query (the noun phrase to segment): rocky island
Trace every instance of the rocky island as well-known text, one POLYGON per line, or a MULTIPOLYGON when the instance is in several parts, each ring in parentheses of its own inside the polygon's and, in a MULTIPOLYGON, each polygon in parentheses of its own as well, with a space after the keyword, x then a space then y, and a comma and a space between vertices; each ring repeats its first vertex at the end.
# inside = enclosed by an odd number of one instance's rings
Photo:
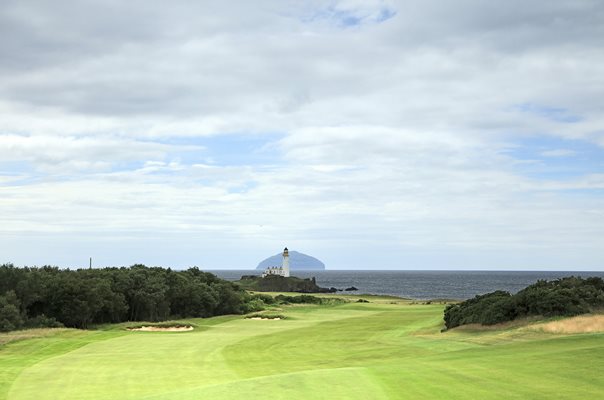
POLYGON ((272 292, 288 292, 311 293, 332 293, 338 290, 335 288, 323 288, 317 285, 314 277, 304 279, 296 277, 287 277, 275 275, 271 275, 264 277, 253 275, 245 275, 237 282, 243 289, 255 291, 272 292))

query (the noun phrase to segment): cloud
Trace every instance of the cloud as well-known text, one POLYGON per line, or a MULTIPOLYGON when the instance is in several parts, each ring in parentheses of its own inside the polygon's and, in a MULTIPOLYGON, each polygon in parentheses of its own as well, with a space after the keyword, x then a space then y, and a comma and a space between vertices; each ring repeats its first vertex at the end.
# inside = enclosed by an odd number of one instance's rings
POLYGON ((168 145, 159 143, 138 141, 125 138, 113 137, 25 136, 8 134, 0 136, 0 153, 3 162, 20 161, 26 161, 36 168, 51 172, 60 172, 71 173, 81 170, 106 170, 119 163, 139 162, 141 161, 163 159, 171 152, 182 151, 198 151, 203 149, 198 146, 189 147, 168 145))
POLYGON ((577 155, 577 152, 573 150, 569 149, 554 149, 552 150, 548 150, 541 152, 541 155, 545 157, 571 157, 577 155))
POLYGON ((545 118, 550 119, 557 122, 568 123, 576 123, 582 120, 580 117, 572 114, 563 108, 542 106, 528 103, 529 104, 523 104, 518 106, 518 109, 523 112, 532 113, 538 116, 545 118))
MULTIPOLYGON (((330 255, 334 248, 346 256, 332 261, 336 267, 369 267, 373 251, 396 254, 396 260, 417 266, 460 267, 470 254, 485 254, 485 263, 503 268, 520 264, 518 258, 508 257, 510 249, 531 259, 594 267, 601 258, 602 216, 599 152, 592 149, 588 163, 572 143, 603 149, 603 65, 604 7, 600 1, 509 2, 498 4, 466 0, 460 2, 406 1, 217 2, 97 1, 79 2, 60 0, 51 3, 8 1, 0 12, 0 107, 0 216, 4 222, 2 254, 15 254, 15 260, 29 260, 29 239, 62 262, 69 262, 68 243, 80 243, 84 252, 94 252, 95 243, 113 243, 119 252, 106 245, 108 264, 144 253, 170 259, 160 248, 162 239, 183 254, 179 262, 192 263, 201 252, 222 267, 253 265, 279 242, 297 243, 330 255), (227 254, 233 246, 245 246, 251 255, 228 266, 217 254, 227 254), (525 161, 534 159, 542 174, 532 174, 525 161), (545 146, 532 138, 556 138, 545 146)), ((400 267, 399 261, 390 261, 386 268, 400 267)))

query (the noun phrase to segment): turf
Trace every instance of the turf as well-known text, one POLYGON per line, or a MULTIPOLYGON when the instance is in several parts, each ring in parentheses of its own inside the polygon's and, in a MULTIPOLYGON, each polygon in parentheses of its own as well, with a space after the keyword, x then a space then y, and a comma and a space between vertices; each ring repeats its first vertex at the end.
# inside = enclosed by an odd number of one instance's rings
POLYGON ((419 304, 387 298, 370 297, 371 303, 350 303, 332 306, 291 306, 271 311, 287 316, 284 320, 250 320, 238 315, 185 321, 196 326, 195 331, 178 333, 156 332, 126 332, 125 324, 103 327, 98 331, 46 330, 0 336, 0 387, 0 399, 240 399, 501 399, 604 398, 604 334, 559 335, 514 327, 502 330, 457 330, 441 333, 443 304, 419 304))

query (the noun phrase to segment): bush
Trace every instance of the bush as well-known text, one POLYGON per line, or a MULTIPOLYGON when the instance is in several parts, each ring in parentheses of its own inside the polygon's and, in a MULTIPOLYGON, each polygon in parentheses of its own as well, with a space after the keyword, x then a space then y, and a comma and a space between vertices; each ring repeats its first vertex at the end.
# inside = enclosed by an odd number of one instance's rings
POLYGON ((260 299, 253 299, 247 302, 246 302, 243 309, 244 313, 247 313, 261 311, 265 309, 265 305, 267 305, 260 299))
POLYGON ((257 299, 261 300, 264 304, 268 305, 272 305, 277 303, 277 301, 273 296, 262 294, 254 294, 253 296, 252 294, 252 299, 257 299))
POLYGON ((285 304, 291 303, 292 304, 323 304, 323 299, 321 298, 309 295, 289 296, 283 295, 279 295, 274 298, 279 302, 285 304))
POLYGON ((604 281, 599 277, 584 279, 576 277, 569 277, 548 282, 543 280, 538 281, 512 296, 507 292, 499 291, 477 296, 461 303, 448 305, 444 312, 445 327, 449 328, 472 323, 479 323, 485 325, 490 325, 513 320, 519 317, 538 315, 547 317, 560 316, 569 316, 587 313, 595 309, 604 307, 604 281))

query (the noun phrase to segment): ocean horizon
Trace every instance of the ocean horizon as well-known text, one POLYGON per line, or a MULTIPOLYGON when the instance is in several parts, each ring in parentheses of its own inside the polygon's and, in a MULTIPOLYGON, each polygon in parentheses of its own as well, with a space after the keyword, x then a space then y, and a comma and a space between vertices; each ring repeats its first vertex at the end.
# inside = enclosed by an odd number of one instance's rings
MULTIPOLYGON (((358 290, 350 292, 342 291, 341 294, 364 294, 389 295, 419 300, 442 299, 453 299, 462 300, 497 290, 505 290, 513 294, 540 280, 551 280, 571 276, 604 278, 604 271, 509 271, 463 270, 313 270, 311 271, 292 271, 292 275, 302 278, 308 278, 315 277, 318 285, 322 287, 344 289, 355 286, 358 290)), ((244 275, 260 275, 262 271, 253 269, 223 270, 208 270, 203 270, 212 273, 225 280, 236 281, 244 275)))

